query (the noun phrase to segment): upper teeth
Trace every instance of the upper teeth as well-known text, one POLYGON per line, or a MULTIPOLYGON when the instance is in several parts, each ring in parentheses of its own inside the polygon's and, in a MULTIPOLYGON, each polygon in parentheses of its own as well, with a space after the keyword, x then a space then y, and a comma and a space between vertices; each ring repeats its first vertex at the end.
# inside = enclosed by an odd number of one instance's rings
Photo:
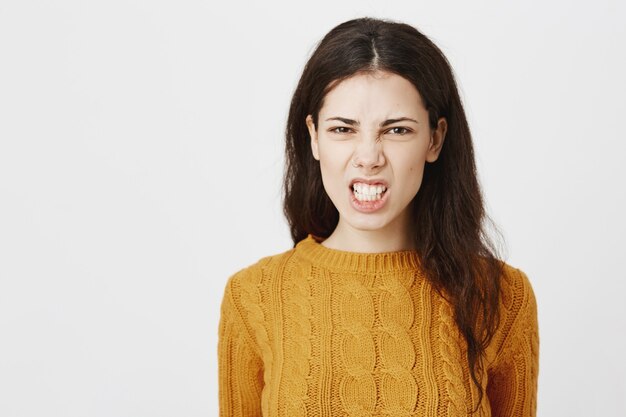
POLYGON ((363 183, 353 183, 353 189, 360 194, 364 194, 373 196, 377 194, 380 194, 386 190, 386 187, 383 185, 371 185, 363 183))

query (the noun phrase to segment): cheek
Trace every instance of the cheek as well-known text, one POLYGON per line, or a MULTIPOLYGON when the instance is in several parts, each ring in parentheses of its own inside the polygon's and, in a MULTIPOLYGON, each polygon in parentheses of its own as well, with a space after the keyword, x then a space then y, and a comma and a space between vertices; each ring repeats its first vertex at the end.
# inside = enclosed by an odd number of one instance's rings
POLYGON ((422 171, 426 160, 425 151, 419 147, 416 146, 411 149, 394 149, 393 152, 388 152, 388 159, 392 164, 395 172, 399 174, 402 173, 408 173, 415 174, 422 171))
POLYGON ((407 158, 405 153, 405 157, 398 161, 394 168, 394 173, 397 179, 407 190, 416 191, 420 187, 422 180, 425 162, 424 155, 412 155, 411 159, 407 158))
POLYGON ((320 150, 320 167, 323 185, 327 193, 332 196, 335 192, 343 187, 344 169, 344 165, 336 153, 328 150, 324 151, 320 150))
POLYGON ((350 157, 350 152, 346 147, 334 146, 325 146, 320 148, 319 152, 320 160, 320 166, 323 171, 338 173, 344 170, 346 166, 346 161, 348 161, 350 157))
POLYGON ((319 160, 321 170, 323 175, 326 173, 326 175, 335 175, 338 170, 338 164, 335 158, 330 155, 325 154, 320 152, 320 162, 319 160))

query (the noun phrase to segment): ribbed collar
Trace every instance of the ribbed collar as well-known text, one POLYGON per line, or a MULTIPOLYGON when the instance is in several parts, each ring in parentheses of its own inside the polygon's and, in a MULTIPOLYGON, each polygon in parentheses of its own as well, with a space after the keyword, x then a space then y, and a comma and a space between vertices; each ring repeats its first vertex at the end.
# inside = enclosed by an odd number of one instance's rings
POLYGON ((295 249, 296 253, 313 264, 325 267, 329 269, 336 269, 348 271, 369 273, 376 272, 385 272, 402 271, 419 269, 420 263, 418 253, 413 250, 405 250, 389 252, 371 253, 364 253, 344 251, 330 248, 322 245, 313 235, 309 234, 306 238, 297 243, 295 249))

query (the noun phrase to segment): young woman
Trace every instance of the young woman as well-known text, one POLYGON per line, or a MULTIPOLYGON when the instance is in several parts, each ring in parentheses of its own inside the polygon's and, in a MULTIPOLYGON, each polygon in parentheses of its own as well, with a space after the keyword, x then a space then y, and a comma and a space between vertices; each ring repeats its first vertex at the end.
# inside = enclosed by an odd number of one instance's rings
POLYGON ((471 135, 450 66, 441 51, 425 36, 409 25, 366 17, 342 23, 327 33, 308 61, 292 99, 286 132, 286 168, 284 180, 284 208, 295 247, 282 253, 264 258, 229 277, 222 302, 218 344, 220 416, 467 416, 535 416, 536 410, 539 347, 536 302, 531 284, 523 272, 499 260, 483 228, 486 218, 475 166, 471 135))

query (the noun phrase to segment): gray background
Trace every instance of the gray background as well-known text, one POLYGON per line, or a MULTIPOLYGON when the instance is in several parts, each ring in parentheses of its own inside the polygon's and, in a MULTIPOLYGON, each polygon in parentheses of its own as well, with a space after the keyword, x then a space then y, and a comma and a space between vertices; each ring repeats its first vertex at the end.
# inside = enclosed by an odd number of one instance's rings
POLYGON ((626 416, 625 274, 623 269, 625 224, 624 151, 626 6, 619 1, 457 1, 326 1, 306 2, 112 1, 0 1, 0 416, 217 416, 217 326, 224 285, 230 275, 262 257, 290 249, 291 243, 280 208, 283 134, 289 100, 306 59, 319 39, 339 22, 365 15, 397 19, 417 26, 441 47, 455 69, 474 135, 480 176, 491 214, 508 240, 507 262, 527 272, 537 295, 540 326, 539 416, 626 416))

